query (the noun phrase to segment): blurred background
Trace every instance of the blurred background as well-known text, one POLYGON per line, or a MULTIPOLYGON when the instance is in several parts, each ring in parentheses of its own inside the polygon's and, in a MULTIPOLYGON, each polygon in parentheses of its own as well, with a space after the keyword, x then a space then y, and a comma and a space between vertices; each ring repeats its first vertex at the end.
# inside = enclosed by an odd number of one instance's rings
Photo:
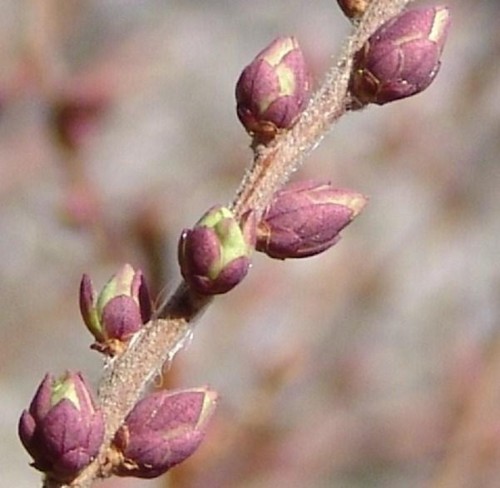
MULTIPOLYGON (((172 388, 209 384, 221 394, 220 406, 202 448, 188 461, 158 481, 109 480, 102 487, 237 488, 500 487, 500 247, 500 173, 498 157, 500 150, 500 2, 448 0, 453 19, 440 74, 428 90, 414 98, 345 116, 295 177, 327 179, 370 196, 369 205, 332 250, 312 259, 278 262, 257 254, 249 277, 233 292, 216 300, 198 323, 191 345, 178 355, 162 383, 172 388)), ((0 340, 0 394, 3 401, 0 422, 2 484, 24 488, 40 486, 39 477, 16 437, 17 421, 47 370, 59 376, 65 369, 82 370, 96 384, 103 365, 79 316, 77 291, 82 273, 90 274, 98 288, 126 261, 143 269, 156 295, 171 291, 180 279, 174 255, 178 234, 212 204, 229 202, 250 159, 249 139, 235 116, 234 85, 243 67, 276 35, 297 35, 318 84, 350 28, 334 0, 177 1, 153 0, 3 0, 0 21, 0 340)))

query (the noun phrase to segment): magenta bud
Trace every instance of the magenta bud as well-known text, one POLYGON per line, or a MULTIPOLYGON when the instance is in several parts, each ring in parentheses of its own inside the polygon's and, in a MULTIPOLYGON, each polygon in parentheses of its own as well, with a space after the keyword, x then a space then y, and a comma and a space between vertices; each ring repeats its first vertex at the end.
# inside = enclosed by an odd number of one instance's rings
POLYGON ((204 387, 179 391, 161 391, 149 395, 139 402, 129 414, 124 423, 116 433, 112 446, 117 455, 114 458, 114 471, 116 475, 144 478, 153 478, 161 475, 193 454, 203 440, 211 417, 216 407, 217 393, 204 387))
POLYGON ((133 269, 129 264, 125 264, 108 282, 103 288, 100 294, 96 297, 91 280, 87 275, 83 275, 80 287, 80 308, 82 316, 87 327, 97 340, 92 347, 109 355, 115 355, 122 351, 128 340, 151 318, 151 303, 148 291, 141 271, 133 269))
POLYGON ((225 293, 241 282, 248 272, 255 230, 255 224, 252 216, 242 220, 241 224, 237 222, 230 210, 221 206, 210 209, 197 223, 193 229, 185 229, 181 235, 178 247, 178 257, 182 275, 188 284, 198 293, 210 295, 225 293))
POLYGON ((436 76, 440 66, 440 59, 446 39, 450 22, 449 9, 444 6, 408 10, 384 24, 373 34, 355 56, 349 88, 357 108, 369 103, 383 104, 417 94, 429 86, 436 76))
POLYGON ((51 375, 46 375, 35 395, 28 410, 23 412, 19 422, 19 436, 22 443, 34 460, 32 466, 45 473, 51 478, 66 482, 72 480, 83 468, 89 464, 98 453, 104 437, 104 422, 102 414, 95 402, 90 388, 81 373, 68 373, 56 381, 51 375))
POLYGON ((270 257, 280 259, 309 257, 322 252, 334 245, 340 238, 339 232, 359 214, 366 204, 367 200, 363 195, 350 190, 333 188, 330 183, 306 181, 291 184, 276 193, 272 202, 264 211, 262 218, 257 227, 257 237, 256 250, 266 253, 270 257))
POLYGON ((278 131, 290 129, 294 125, 305 106, 308 100, 310 87, 310 78, 303 54, 295 37, 279 37, 257 55, 253 61, 243 70, 236 84, 237 115, 247 131, 258 143, 266 143, 273 139, 278 131))

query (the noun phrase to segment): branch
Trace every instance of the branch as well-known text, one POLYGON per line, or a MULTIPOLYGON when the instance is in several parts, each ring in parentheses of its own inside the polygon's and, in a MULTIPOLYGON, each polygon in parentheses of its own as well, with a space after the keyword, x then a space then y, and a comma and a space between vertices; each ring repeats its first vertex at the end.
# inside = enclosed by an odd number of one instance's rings
MULTIPOLYGON (((374 31, 383 23, 398 14, 410 0, 374 0, 361 20, 353 29, 341 52, 340 61, 329 70, 322 85, 312 98, 308 106, 293 129, 279 136, 268 147, 258 146, 254 149, 253 165, 245 175, 231 207, 237 217, 241 217, 247 210, 252 209, 259 216, 275 192, 281 188, 320 142, 332 126, 348 109, 350 99, 346 93, 354 54, 374 31)), ((105 440, 99 456, 68 486, 84 488, 89 487, 95 479, 108 476, 106 469, 106 452, 115 433, 128 413, 141 396, 149 382, 161 369, 164 363, 171 361, 178 350, 182 349, 193 333, 194 323, 211 301, 211 297, 199 295, 190 290, 185 283, 181 284, 159 312, 157 319, 150 322, 137 336, 126 352, 107 365, 100 383, 98 395, 106 420, 105 440)), ((55 488, 66 486, 46 480, 45 486, 55 488)))

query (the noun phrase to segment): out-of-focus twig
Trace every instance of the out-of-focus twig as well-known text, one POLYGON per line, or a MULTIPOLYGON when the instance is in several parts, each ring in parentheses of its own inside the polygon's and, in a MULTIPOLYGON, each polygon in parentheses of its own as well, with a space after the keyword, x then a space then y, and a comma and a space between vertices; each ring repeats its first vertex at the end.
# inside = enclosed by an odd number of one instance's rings
POLYGON ((435 478, 431 486, 435 488, 466 488, 478 486, 483 486, 479 480, 484 478, 488 470, 497 465, 500 451, 500 335, 496 334, 487 351, 484 368, 475 386, 470 393, 463 406, 462 412, 458 419, 455 431, 452 435, 444 460, 439 467, 435 478))
POLYGON ((25 50, 31 73, 34 77, 38 85, 46 96, 50 96, 59 84, 65 75, 65 67, 60 55, 58 47, 59 43, 58 34, 58 0, 31 0, 30 7, 28 10, 28 18, 25 50))

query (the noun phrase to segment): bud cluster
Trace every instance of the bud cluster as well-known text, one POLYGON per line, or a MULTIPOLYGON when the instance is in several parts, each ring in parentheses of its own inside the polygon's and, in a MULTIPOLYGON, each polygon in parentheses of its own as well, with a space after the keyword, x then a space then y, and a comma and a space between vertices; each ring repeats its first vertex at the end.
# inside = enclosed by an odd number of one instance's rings
MULTIPOLYGON (((68 372, 59 379, 47 374, 38 388, 28 409, 23 412, 19 421, 18 432, 22 443, 33 459, 32 466, 45 474, 48 479, 61 483, 71 483, 97 456, 101 456, 108 474, 145 478, 151 478, 161 475, 193 454, 203 439, 210 419, 215 409, 217 397, 215 392, 207 388, 197 388, 179 391, 162 391, 148 395, 136 404, 116 433, 111 447, 101 453, 105 429, 103 413, 88 383, 81 373, 68 372)), ((121 353, 130 339, 151 317, 151 300, 141 271, 125 263, 96 296, 90 278, 84 274, 80 287, 80 309, 85 324, 96 339, 92 347, 110 356, 121 353)))
MULTIPOLYGON (((195 388, 181 391, 162 391, 148 395, 136 404, 115 435, 112 445, 105 454, 112 473, 121 476, 130 476, 142 478, 153 478, 161 475, 193 454, 202 442, 217 401, 217 393, 207 388, 195 388)), ((18 428, 21 441, 33 460, 32 466, 45 474, 48 478, 69 484, 99 453, 104 437, 104 417, 87 382, 80 373, 67 373, 57 380, 48 374, 42 381, 28 409, 22 413, 18 428)))
POLYGON ((346 226, 362 211, 367 201, 366 197, 351 190, 334 188, 329 182, 304 181, 290 184, 276 193, 256 225, 253 213, 248 213, 239 224, 228 208, 222 207, 215 207, 208 211, 192 229, 183 231, 179 243, 179 262, 182 275, 191 288, 200 294, 213 295, 227 292, 239 283, 246 275, 250 265, 250 256, 253 248, 273 258, 280 259, 309 257, 320 253, 330 248, 340 239, 340 231, 346 226))

